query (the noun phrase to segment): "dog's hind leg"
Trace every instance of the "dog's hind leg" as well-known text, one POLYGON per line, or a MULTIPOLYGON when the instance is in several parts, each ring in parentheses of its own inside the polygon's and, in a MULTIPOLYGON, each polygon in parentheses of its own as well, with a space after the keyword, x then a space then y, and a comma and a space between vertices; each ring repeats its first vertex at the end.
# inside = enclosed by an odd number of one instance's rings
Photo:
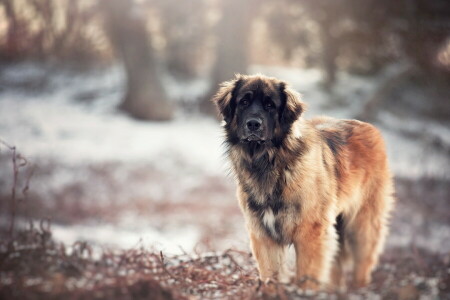
POLYGON ((345 272, 344 268, 348 260, 349 253, 348 248, 348 243, 344 242, 347 237, 345 235, 345 221, 341 213, 336 219, 336 224, 334 225, 338 236, 338 248, 333 264, 331 274, 331 284, 330 288, 333 290, 343 291, 345 288, 345 272))
POLYGON ((331 284, 330 288, 333 290, 341 291, 343 287, 344 281, 344 277, 343 262, 341 257, 341 253, 339 252, 335 259, 333 263, 331 274, 331 284))
POLYGON ((385 193, 381 187, 380 189, 370 194, 368 200, 364 202, 361 208, 353 220, 351 224, 347 227, 349 235, 348 241, 352 251, 354 263, 353 287, 357 288, 365 286, 371 281, 371 274, 378 262, 379 257, 384 245, 385 238, 387 233, 387 218, 390 211, 393 200, 390 193, 385 193))

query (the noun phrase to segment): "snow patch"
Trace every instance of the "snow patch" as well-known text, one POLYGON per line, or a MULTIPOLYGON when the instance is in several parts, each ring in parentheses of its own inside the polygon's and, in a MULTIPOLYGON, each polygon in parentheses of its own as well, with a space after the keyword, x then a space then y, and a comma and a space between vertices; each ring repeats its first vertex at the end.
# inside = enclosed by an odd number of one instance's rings
POLYGON ((183 254, 184 251, 192 253, 199 238, 199 232, 193 227, 187 226, 168 231, 161 232, 151 227, 122 228, 111 224, 85 224, 83 225, 74 225, 70 226, 52 225, 52 234, 55 239, 67 245, 72 245, 78 241, 86 241, 95 246, 104 246, 110 248, 125 249, 129 249, 140 245, 169 254, 183 254))

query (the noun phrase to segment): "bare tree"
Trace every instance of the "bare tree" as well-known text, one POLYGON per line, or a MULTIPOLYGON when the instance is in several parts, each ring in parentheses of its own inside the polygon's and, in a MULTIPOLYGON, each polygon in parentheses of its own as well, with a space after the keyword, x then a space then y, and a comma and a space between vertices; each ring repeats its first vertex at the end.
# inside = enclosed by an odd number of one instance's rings
POLYGON ((0 60, 5 60, 9 62, 30 59, 41 61, 50 60, 65 64, 74 63, 78 66, 86 66, 100 61, 109 55, 109 46, 106 42, 102 45, 104 38, 103 30, 98 24, 98 15, 94 1, 88 5, 76 1, 64 0, 0 0, 0 11, 3 7, 5 17, 6 31, 5 38, 0 40, 0 60), (99 37, 103 40, 99 42, 99 37))
POLYGON ((125 68, 127 79, 126 93, 120 108, 136 118, 148 120, 168 120, 172 118, 174 110, 173 105, 169 102, 161 81, 161 77, 157 70, 157 63, 154 51, 150 45, 145 25, 144 16, 139 14, 136 3, 132 0, 107 0, 101 2, 105 12, 106 18, 105 22, 108 35, 115 50, 122 60, 125 68))
POLYGON ((213 93, 217 90, 218 84, 226 80, 233 78, 235 73, 246 73, 248 65, 248 51, 251 29, 251 25, 253 20, 257 14, 258 7, 254 1, 248 0, 243 1, 237 0, 220 1, 222 16, 217 26, 216 31, 217 40, 216 49, 216 59, 212 74, 213 84, 207 96, 201 105, 202 110, 210 114, 215 113, 215 108, 209 100, 213 93))
POLYGON ((7 21, 8 26, 6 36, 5 51, 5 56, 8 58, 15 58, 20 48, 19 43, 20 43, 19 34, 19 23, 14 7, 12 0, 0 0, 0 5, 3 5, 7 21))
POLYGON ((164 39, 165 45, 163 49, 166 67, 171 74, 180 79, 186 79, 194 77, 198 75, 204 63, 207 50, 207 42, 210 35, 210 27, 207 18, 209 6, 208 0, 149 0, 149 6, 153 6, 158 13, 158 20, 160 24, 161 35, 164 39))

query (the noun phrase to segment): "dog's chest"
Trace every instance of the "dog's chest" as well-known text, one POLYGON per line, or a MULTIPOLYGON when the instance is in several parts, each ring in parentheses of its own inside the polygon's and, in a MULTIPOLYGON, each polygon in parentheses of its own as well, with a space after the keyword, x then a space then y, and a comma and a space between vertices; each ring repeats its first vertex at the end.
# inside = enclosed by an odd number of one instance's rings
POLYGON ((271 238, 278 243, 289 243, 289 220, 292 219, 292 214, 295 214, 295 207, 284 200, 279 192, 276 192, 266 195, 263 200, 261 196, 257 198, 254 193, 251 192, 247 194, 247 205, 250 212, 256 220, 263 232, 264 232, 271 238))
POLYGON ((284 200, 282 196, 282 192, 286 181, 284 173, 277 169, 267 157, 261 157, 261 159, 253 161, 250 163, 243 161, 241 165, 244 166, 243 172, 239 178, 242 189, 247 194, 247 206, 250 212, 253 216, 261 229, 264 232, 271 238, 278 243, 288 243, 290 239, 288 234, 287 225, 292 216, 295 211, 295 207, 284 200))
POLYGON ((279 209, 274 209, 269 206, 264 208, 258 213, 253 214, 258 218, 258 223, 260 224, 260 228, 271 238, 276 242, 280 244, 286 244, 290 243, 292 239, 291 234, 291 230, 293 217, 295 213, 295 209, 291 205, 283 204, 283 207, 279 209))
POLYGON ((282 232, 280 230, 281 220, 275 216, 274 211, 270 208, 266 208, 262 213, 260 219, 261 224, 265 229, 268 234, 276 240, 280 240, 282 236, 282 232))

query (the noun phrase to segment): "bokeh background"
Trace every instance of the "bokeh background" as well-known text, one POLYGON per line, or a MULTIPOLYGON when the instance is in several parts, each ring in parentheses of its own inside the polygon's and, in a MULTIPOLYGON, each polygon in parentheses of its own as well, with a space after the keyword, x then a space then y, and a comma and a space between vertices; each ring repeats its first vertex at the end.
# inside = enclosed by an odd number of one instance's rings
POLYGON ((446 0, 297 0, 182 0, 0 0, 0 191, 0 222, 2 234, 9 235, 13 213, 16 228, 26 226, 30 220, 50 220, 53 237, 69 245, 78 240, 88 241, 95 247, 129 248, 138 245, 171 253, 217 251, 232 248, 248 251, 244 222, 235 199, 235 184, 224 156, 220 124, 210 99, 222 81, 231 79, 235 73, 261 73, 288 81, 303 97, 308 106, 305 118, 321 115, 370 121, 381 129, 386 140, 391 167, 395 175, 397 204, 388 241, 388 253, 400 248, 407 254, 418 248, 448 260, 450 246, 450 2, 446 0))

